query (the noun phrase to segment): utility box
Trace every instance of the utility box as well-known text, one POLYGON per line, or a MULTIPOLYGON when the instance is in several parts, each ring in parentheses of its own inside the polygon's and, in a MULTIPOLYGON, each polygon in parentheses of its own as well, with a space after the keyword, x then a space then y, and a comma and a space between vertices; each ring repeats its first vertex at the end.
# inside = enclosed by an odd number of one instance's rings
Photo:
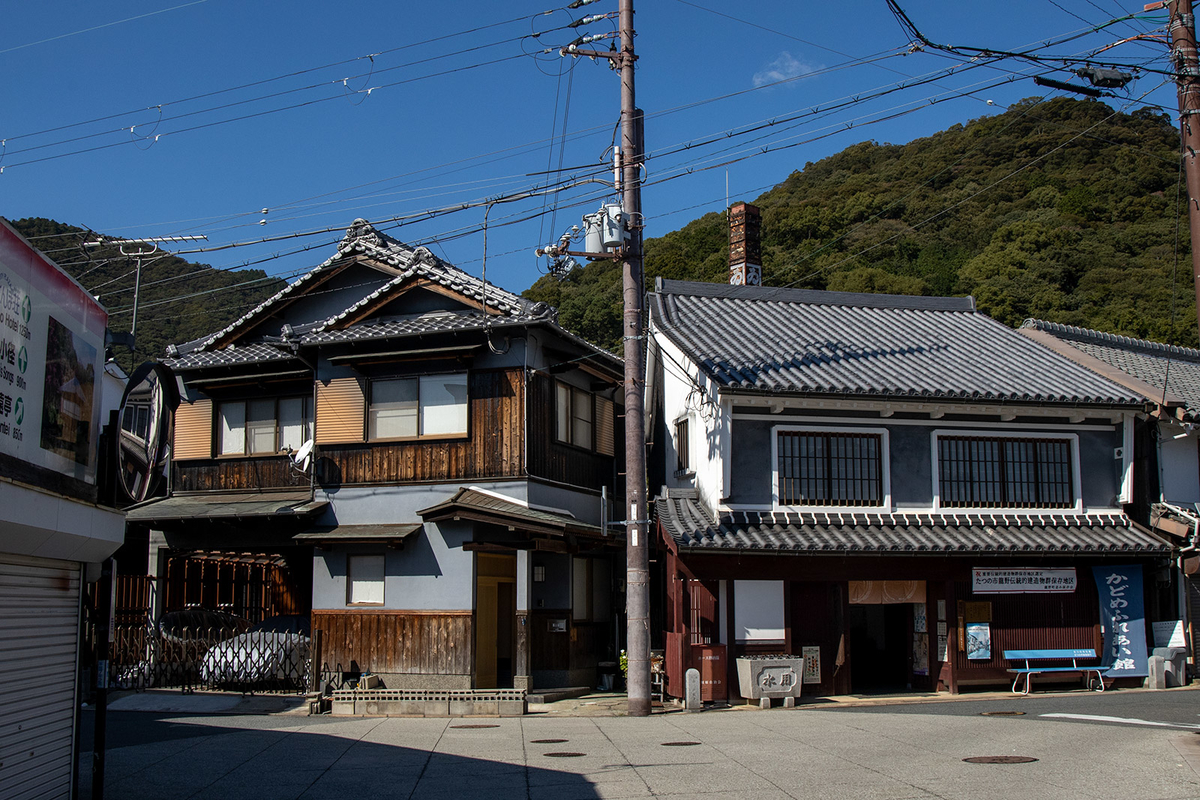
POLYGON ((725 645, 694 645, 692 649, 693 662, 700 672, 700 697, 703 702, 722 702, 728 700, 727 669, 727 649, 725 645))

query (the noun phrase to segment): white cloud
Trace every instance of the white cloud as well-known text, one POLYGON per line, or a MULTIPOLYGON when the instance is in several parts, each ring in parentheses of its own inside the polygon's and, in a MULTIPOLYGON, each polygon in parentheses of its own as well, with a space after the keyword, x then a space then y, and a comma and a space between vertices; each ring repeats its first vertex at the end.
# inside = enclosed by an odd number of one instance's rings
POLYGON ((754 74, 753 83, 757 87, 789 79, 801 77, 815 71, 820 68, 806 63, 795 58, 789 52, 784 51, 764 69, 754 74))

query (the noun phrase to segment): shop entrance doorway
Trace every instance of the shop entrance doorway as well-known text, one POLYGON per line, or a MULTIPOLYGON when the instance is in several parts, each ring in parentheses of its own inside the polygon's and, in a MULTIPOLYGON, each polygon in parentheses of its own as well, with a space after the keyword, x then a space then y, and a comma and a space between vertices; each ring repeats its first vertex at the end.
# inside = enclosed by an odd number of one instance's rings
POLYGON ((903 692, 909 690, 909 650, 911 637, 911 612, 908 604, 876 604, 872 605, 849 605, 849 614, 852 692, 856 694, 874 694, 903 692))

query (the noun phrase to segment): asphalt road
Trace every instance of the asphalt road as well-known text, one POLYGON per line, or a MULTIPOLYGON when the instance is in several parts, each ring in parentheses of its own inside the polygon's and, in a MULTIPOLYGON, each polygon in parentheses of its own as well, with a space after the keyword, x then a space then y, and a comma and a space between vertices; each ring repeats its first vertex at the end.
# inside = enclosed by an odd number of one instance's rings
MULTIPOLYGON (((1153 692, 1064 693, 1011 698, 847 708, 814 706, 766 711, 750 709, 656 715, 650 718, 533 716, 505 719, 432 719, 171 715, 127 711, 110 714, 105 797, 135 800, 142 798, 461 798, 566 800, 617 797, 872 798, 966 800, 1029 798, 1175 800, 1200 797, 1200 688, 1153 692), (962 759, 982 756, 1027 757, 1026 763, 967 763, 962 759)), ((82 797, 90 797, 90 765, 85 757, 81 777, 82 797)))

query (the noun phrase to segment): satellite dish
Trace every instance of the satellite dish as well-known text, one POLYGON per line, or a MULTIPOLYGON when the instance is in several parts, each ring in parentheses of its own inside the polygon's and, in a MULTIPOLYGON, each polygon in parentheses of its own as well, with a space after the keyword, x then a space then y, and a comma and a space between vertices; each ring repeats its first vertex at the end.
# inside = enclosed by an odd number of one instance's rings
POLYGON ((314 441, 311 438, 302 444, 298 449, 290 454, 293 467, 302 473, 307 471, 314 446, 314 441))

